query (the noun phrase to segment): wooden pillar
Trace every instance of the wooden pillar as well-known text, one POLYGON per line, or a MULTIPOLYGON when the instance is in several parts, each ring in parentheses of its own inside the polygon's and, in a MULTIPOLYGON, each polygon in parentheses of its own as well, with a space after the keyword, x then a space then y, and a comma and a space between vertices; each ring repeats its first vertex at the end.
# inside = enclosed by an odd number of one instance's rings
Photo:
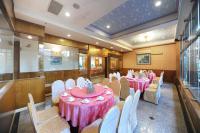
POLYGON ((19 78, 20 68, 20 41, 15 41, 14 44, 14 77, 12 78, 17 79, 19 78))

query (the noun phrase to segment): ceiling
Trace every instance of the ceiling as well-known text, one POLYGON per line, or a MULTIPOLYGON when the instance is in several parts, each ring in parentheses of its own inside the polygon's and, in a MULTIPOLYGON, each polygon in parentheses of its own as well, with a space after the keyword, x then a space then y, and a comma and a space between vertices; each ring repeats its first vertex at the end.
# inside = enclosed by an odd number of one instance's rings
POLYGON ((162 4, 166 6, 156 7, 154 4, 154 0, 128 0, 128 1, 116 8, 90 25, 91 26, 103 31, 104 32, 110 35, 112 35, 131 28, 145 23, 151 21, 177 12, 177 0, 163 0, 162 3, 162 4), (110 25, 112 28, 107 29, 106 25, 110 25))
MULTIPOLYGON (((55 0, 64 6, 63 7, 59 14, 55 15, 47 11, 50 4, 51 0, 14 0, 14 8, 15 16, 20 19, 27 21, 45 26, 45 33, 51 34, 70 39, 87 43, 101 46, 114 49, 120 51, 129 51, 133 49, 136 45, 141 47, 147 42, 134 43, 133 38, 137 39, 137 34, 141 34, 141 32, 147 32, 146 29, 151 30, 155 30, 155 36, 159 36, 149 42, 153 44, 156 42, 161 41, 158 33, 163 32, 161 33, 167 37, 162 40, 168 40, 169 38, 166 33, 172 32, 169 35, 174 35, 175 32, 172 27, 176 29, 174 22, 170 29, 170 25, 169 28, 159 29, 161 25, 168 23, 177 19, 178 0, 161 0, 162 4, 158 7, 155 6, 155 2, 158 0, 90 0, 72 0, 68 1, 64 0, 55 0), (78 4, 80 8, 76 10, 73 6, 74 3, 78 4), (66 17, 65 15, 66 11, 70 13, 70 17, 66 17), (107 24, 111 25, 109 29, 105 28, 107 24), (71 37, 66 36, 70 33, 71 37)), ((175 36, 171 36, 170 36, 172 40, 175 36)))

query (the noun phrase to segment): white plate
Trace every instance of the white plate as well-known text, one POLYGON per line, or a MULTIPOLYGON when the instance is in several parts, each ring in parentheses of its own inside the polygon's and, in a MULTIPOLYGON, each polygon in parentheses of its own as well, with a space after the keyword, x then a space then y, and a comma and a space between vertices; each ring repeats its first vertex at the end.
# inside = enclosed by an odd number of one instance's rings
POLYGON ((107 96, 108 95, 112 94, 112 92, 110 91, 106 91, 107 96))
POLYGON ((65 93, 62 94, 62 96, 68 96, 69 94, 65 92, 65 93))
POLYGON ((103 87, 106 89, 110 88, 106 85, 103 87))
POLYGON ((68 103, 69 102, 71 102, 75 101, 75 98, 70 96, 70 97, 67 98, 68 103))
POLYGON ((96 100, 101 101, 105 100, 104 99, 104 97, 102 96, 98 96, 96 100))
POLYGON ((90 100, 89 99, 85 99, 80 102, 86 104, 90 102, 90 100))

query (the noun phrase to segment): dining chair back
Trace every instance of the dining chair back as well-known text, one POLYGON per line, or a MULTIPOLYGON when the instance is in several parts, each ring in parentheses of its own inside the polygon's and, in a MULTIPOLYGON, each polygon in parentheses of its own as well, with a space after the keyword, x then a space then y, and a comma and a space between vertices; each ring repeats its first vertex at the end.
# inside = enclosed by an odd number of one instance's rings
POLYGON ((118 121, 119 123, 120 112, 119 108, 116 106, 113 107, 108 111, 103 119, 99 129, 99 133, 116 133, 117 131, 118 121))
POLYGON ((125 99, 127 98, 125 97, 128 97, 130 93, 130 87, 129 82, 125 77, 121 77, 120 82, 121 85, 120 98, 125 99))
POLYGON ((118 78, 114 76, 112 76, 111 81, 118 80, 118 78))
POLYGON ((76 85, 74 80, 72 79, 68 79, 65 83, 65 88, 67 89, 71 89, 75 87, 76 85))
POLYGON ((109 80, 111 83, 113 75, 111 72, 109 75, 109 80))
POLYGON ((86 80, 82 77, 78 77, 77 82, 77 86, 81 89, 84 87, 86 87, 86 80))
POLYGON ((117 77, 119 81, 121 77, 121 76, 119 72, 117 72, 117 77))
POLYGON ((120 82, 117 80, 115 80, 111 82, 110 87, 113 91, 115 96, 120 96, 121 86, 120 82))
POLYGON ((32 104, 34 104, 34 100, 32 94, 30 93, 28 93, 29 102, 32 104))
POLYGON ((118 133, 131 133, 131 126, 129 122, 130 122, 129 119, 130 115, 129 117, 131 109, 134 97, 131 95, 129 95, 126 99, 122 109, 119 123, 118 128, 118 133))
POLYGON ((131 131, 131 133, 133 132, 136 127, 138 122, 137 121, 137 106, 139 101, 140 95, 141 93, 139 89, 138 89, 135 94, 133 100, 131 110, 129 116, 130 114, 129 119, 131 131))
POLYGON ((36 131, 37 133, 38 126, 39 122, 38 124, 37 112, 34 104, 30 103, 29 102, 27 106, 28 106, 29 113, 31 117, 32 122, 34 126, 34 128, 36 131))
POLYGON ((59 100, 60 93, 65 91, 65 85, 63 81, 59 80, 55 81, 54 81, 52 85, 52 101, 55 105, 56 104, 60 101, 59 100))

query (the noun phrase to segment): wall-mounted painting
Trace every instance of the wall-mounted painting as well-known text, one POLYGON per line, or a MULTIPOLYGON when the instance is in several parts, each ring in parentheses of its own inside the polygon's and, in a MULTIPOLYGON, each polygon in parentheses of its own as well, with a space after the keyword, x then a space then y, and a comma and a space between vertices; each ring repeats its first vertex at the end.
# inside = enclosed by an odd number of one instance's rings
POLYGON ((147 53, 143 54, 137 54, 136 59, 137 57, 137 64, 140 65, 147 65, 151 64, 151 54, 150 53, 147 53))
POLYGON ((51 65, 61 65, 62 63, 62 57, 60 56, 51 56, 51 65))

